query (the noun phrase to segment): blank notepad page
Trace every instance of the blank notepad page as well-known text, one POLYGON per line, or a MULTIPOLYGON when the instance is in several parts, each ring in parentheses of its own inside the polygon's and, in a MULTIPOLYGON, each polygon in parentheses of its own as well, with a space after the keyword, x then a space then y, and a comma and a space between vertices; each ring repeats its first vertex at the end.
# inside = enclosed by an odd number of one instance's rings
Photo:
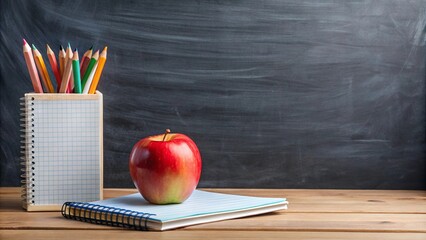
POLYGON ((101 154, 102 147, 100 139, 101 129, 100 99, 68 100, 52 100, 40 99, 36 98, 31 100, 33 108, 31 109, 34 127, 32 125, 34 146, 34 164, 33 175, 34 205, 62 204, 67 201, 91 201, 99 199, 101 180, 101 154))
POLYGON ((282 204, 287 203, 286 198, 275 198, 255 197, 225 194, 196 190, 195 190, 187 200, 180 204, 157 205, 151 204, 142 197, 140 193, 130 194, 130 195, 93 202, 91 203, 105 206, 112 207, 153 214, 150 218, 151 219, 163 222, 186 218, 201 216, 205 215, 220 214, 262 207, 267 205, 282 204))

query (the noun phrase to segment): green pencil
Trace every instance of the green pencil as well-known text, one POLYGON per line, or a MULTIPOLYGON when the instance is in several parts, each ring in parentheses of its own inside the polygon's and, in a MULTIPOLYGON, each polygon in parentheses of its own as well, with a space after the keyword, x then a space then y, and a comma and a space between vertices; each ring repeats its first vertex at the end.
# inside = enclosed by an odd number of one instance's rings
POLYGON ((93 54, 93 55, 86 70, 81 83, 82 89, 84 89, 86 83, 91 73, 93 68, 98 60, 99 56, 99 50, 93 54))
POLYGON ((76 48, 73 55, 72 64, 72 65, 74 80, 74 92, 77 93, 82 93, 81 81, 80 74, 80 66, 78 52, 76 48))

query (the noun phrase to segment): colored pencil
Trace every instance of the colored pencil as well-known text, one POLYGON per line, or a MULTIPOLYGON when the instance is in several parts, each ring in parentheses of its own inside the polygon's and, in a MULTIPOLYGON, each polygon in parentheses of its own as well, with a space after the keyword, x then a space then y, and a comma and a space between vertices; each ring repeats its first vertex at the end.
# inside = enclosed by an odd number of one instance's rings
MULTIPOLYGON (((62 46, 61 44, 60 47, 60 48, 58 56, 59 60, 60 71, 60 75, 61 79, 64 71, 65 64, 66 54, 66 53, 63 47, 62 46)), ((59 87, 58 88, 59 90, 59 87)))
POLYGON ((23 39, 23 51, 25 60, 29 73, 32 83, 35 93, 43 93, 43 91, 38 74, 36 67, 31 49, 25 39, 23 39))
POLYGON ((66 93, 68 88, 69 82, 72 72, 72 54, 67 54, 66 63, 64 70, 64 74, 63 74, 60 88, 59 92, 62 93, 66 93))
POLYGON ((72 64, 73 73, 74 83, 74 92, 77 93, 82 93, 81 83, 80 74, 80 65, 79 60, 78 51, 76 48, 73 55, 72 64))
MULTIPOLYGON (((94 67, 98 60, 99 56, 99 50, 93 54, 91 59, 86 70, 84 76, 83 74, 82 82, 82 86, 84 90, 86 87, 86 83, 89 77, 92 72, 94 67)), ((88 90, 90 87, 90 83, 88 86, 88 90)))
POLYGON ((100 54, 98 62, 98 65, 94 76, 89 90, 89 94, 94 94, 96 90, 104 67, 107 57, 107 47, 105 47, 101 54, 100 54))
POLYGON ((61 76, 58 69, 58 66, 55 54, 54 53, 48 44, 47 45, 47 54, 52 71, 56 79, 57 85, 58 86, 60 86, 61 80, 61 76))
MULTIPOLYGON (((66 92, 67 93, 72 93, 72 91, 74 87, 73 74, 71 70, 71 74, 68 81, 68 86, 66 92)), ((67 54, 66 61, 66 67, 69 60, 71 60, 72 61, 73 53, 69 42, 67 47, 66 54, 67 54)), ((71 64, 72 67, 72 62, 71 64)))
POLYGON ((54 93, 55 92, 48 73, 44 60, 43 60, 42 56, 38 50, 33 43, 32 48, 34 60, 36 64, 38 70, 42 80, 42 82, 46 90, 50 93, 54 93))
POLYGON ((86 71, 92 56, 92 52, 93 46, 91 46, 90 49, 85 52, 82 58, 80 65, 80 75, 83 76, 84 76, 85 71, 86 71))
POLYGON ((98 65, 98 63, 96 62, 89 76, 88 77, 87 81, 85 85, 82 93, 84 94, 88 94, 92 81, 98 65))

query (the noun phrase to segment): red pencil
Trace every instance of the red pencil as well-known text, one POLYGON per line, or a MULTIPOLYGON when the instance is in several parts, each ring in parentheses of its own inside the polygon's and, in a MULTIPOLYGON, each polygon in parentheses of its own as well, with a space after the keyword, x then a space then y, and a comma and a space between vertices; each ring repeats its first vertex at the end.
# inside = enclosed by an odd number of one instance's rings
POLYGON ((81 61, 80 66, 80 75, 83 76, 86 71, 90 61, 92 54, 93 45, 90 49, 85 52, 81 61))
MULTIPOLYGON (((55 53, 53 52, 49 46, 48 44, 47 46, 47 53, 50 64, 55 77, 56 78, 57 86, 60 86, 61 84, 61 77, 58 69, 58 65, 56 59, 55 53)), ((59 87, 58 88, 59 90, 59 87)))
POLYGON ((38 93, 43 93, 43 89, 41 85, 39 76, 37 70, 34 60, 32 52, 30 47, 26 41, 27 40, 23 39, 23 50, 24 56, 27 66, 30 76, 33 86, 35 92, 38 93))

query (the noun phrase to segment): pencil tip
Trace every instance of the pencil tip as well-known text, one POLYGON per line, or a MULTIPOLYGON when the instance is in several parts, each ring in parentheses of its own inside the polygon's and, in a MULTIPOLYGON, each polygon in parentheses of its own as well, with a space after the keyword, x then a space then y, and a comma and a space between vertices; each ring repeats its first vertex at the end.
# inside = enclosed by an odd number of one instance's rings
POLYGON ((23 43, 24 45, 28 43, 26 41, 23 37, 23 43))
POLYGON ((74 50, 76 53, 78 51, 76 47, 74 50))
POLYGON ((106 46, 105 45, 104 51, 106 51, 108 47, 106 46))
POLYGON ((69 41, 68 43, 68 47, 71 48, 69 41))
POLYGON ((32 49, 36 50, 36 48, 34 44, 32 44, 32 49))
POLYGON ((72 57, 73 60, 78 60, 79 59, 79 55, 77 49, 74 51, 74 53, 72 57))
POLYGON ((60 51, 64 50, 63 49, 63 46, 61 44, 60 46, 60 51))
POLYGON ((93 50, 93 44, 89 49, 89 50, 93 50))

